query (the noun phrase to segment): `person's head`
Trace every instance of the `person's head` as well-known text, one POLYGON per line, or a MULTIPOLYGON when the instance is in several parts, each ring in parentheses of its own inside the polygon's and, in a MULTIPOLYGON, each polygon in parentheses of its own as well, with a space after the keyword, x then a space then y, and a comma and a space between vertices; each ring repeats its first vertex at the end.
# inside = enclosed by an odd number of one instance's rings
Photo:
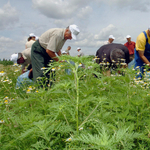
POLYGON ((34 33, 30 33, 28 39, 28 41, 33 40, 35 40, 36 37, 34 33))
POLYGON ((71 48, 71 46, 69 46, 68 45, 67 50, 70 50, 71 48))
POLYGON ((147 32, 149 37, 150 37, 150 27, 149 25, 147 32))
POLYGON ((79 46, 77 49, 78 53, 81 49, 79 46))
POLYGON ((125 54, 121 49, 115 48, 117 49, 113 49, 110 53, 110 58, 112 63, 113 61, 116 65, 116 63, 120 63, 123 58, 125 61, 125 54))
POLYGON ((112 35, 110 35, 108 40, 110 44, 111 43, 114 41, 115 37, 112 35))
POLYGON ((22 55, 22 53, 14 53, 16 54, 12 54, 10 60, 14 62, 14 63, 21 64, 25 62, 25 60, 22 55))
POLYGON ((22 64, 26 61, 25 60, 23 57, 22 53, 18 53, 17 64, 22 64))
POLYGON ((72 39, 76 40, 77 35, 81 32, 80 31, 77 25, 73 24, 73 25, 68 26, 65 31, 64 38, 65 40, 70 39, 71 40, 72 39))
POLYGON ((63 51, 62 50, 62 55, 67 55, 67 52, 63 51))
POLYGON ((129 43, 131 42, 131 36, 129 35, 127 35, 126 38, 129 43))

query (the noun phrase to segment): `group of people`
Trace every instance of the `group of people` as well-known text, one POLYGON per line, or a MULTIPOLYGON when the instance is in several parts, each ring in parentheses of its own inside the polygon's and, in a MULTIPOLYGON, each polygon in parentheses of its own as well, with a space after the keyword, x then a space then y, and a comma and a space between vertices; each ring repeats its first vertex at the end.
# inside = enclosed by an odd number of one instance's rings
MULTIPOLYGON (((56 56, 61 56, 61 50, 66 40, 72 39, 76 40, 77 36, 80 32, 80 31, 77 25, 73 24, 71 25, 70 25, 66 28, 53 28, 48 30, 41 35, 37 40, 35 38, 37 37, 33 34, 30 34, 28 41, 26 44, 26 48, 23 52, 11 55, 11 59, 12 61, 16 60, 18 64, 22 64, 22 73, 24 73, 24 65, 26 65, 25 62, 26 62, 32 66, 30 70, 31 73, 32 71, 33 78, 33 81, 42 80, 43 82, 43 78, 47 78, 44 83, 44 86, 49 84, 50 80, 50 71, 45 74, 43 72, 42 68, 50 67, 48 66, 51 61, 59 61, 59 58, 56 56), (29 55, 26 55, 30 53, 30 57, 29 55)), ((70 47, 67 52, 69 54, 70 47)), ((31 74, 30 72, 29 74, 29 75, 31 74)))
POLYGON ((118 60, 124 59, 125 61, 125 63, 129 64, 129 62, 134 62, 134 67, 137 71, 138 68, 140 72, 138 73, 137 78, 140 78, 140 80, 143 76, 145 66, 146 64, 149 68, 150 66, 150 25, 147 30, 144 31, 139 34, 136 40, 136 43, 132 41, 131 40, 131 36, 129 35, 126 36, 127 41, 124 45, 115 43, 111 43, 113 42, 115 38, 114 39, 113 35, 110 35, 107 44, 104 45, 97 50, 96 55, 98 59, 97 61, 98 63, 102 63, 104 60, 109 63, 113 65, 114 61, 118 63, 118 60), (114 56, 116 57, 113 57, 114 56))
MULTIPOLYGON (((27 64, 31 64, 29 68, 29 73, 35 82, 36 80, 45 77, 48 79, 50 78, 50 71, 49 73, 48 71, 46 75, 43 74, 43 70, 40 68, 44 68, 49 66, 47 65, 52 61, 59 61, 59 59, 56 55, 60 56, 64 53, 62 52, 61 54, 61 50, 66 40, 72 39, 76 40, 77 36, 80 32, 80 31, 77 25, 73 24, 74 25, 70 25, 66 28, 54 28, 50 29, 45 32, 37 39, 36 36, 32 33, 30 34, 27 42, 25 45, 25 50, 20 53, 15 54, 11 55, 11 61, 16 60, 18 64, 22 64, 22 73, 26 72, 24 71, 25 67, 27 64)), ((109 66, 116 64, 114 62, 118 63, 120 60, 124 60, 124 63, 129 64, 133 59, 135 62, 135 69, 138 65, 139 67, 141 72, 140 77, 142 77, 144 65, 146 64, 150 67, 150 26, 149 28, 141 33, 137 38, 136 43, 132 41, 131 40, 131 36, 129 35, 126 36, 127 41, 124 45, 122 44, 113 43, 113 42, 115 38, 113 35, 110 35, 107 43, 99 48, 96 53, 96 57, 98 58, 97 63, 101 64, 104 61, 110 64, 109 66)), ((84 56, 83 52, 82 52, 80 47, 77 48, 78 53, 78 57, 84 56)), ((67 46, 69 47, 65 50, 65 54, 70 55, 71 46, 67 46)))

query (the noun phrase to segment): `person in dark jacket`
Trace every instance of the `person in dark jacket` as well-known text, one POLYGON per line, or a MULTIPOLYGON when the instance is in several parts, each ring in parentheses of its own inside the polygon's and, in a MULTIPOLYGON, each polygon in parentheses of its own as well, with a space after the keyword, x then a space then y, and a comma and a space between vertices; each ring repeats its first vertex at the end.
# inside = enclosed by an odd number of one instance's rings
POLYGON ((106 73, 107 76, 110 76, 111 70, 111 69, 115 69, 119 67, 117 66, 122 66, 126 67, 130 61, 129 58, 129 51, 127 47, 122 44, 114 43, 109 43, 111 44, 104 45, 99 48, 96 53, 97 60, 96 61, 102 68, 107 70, 106 73))

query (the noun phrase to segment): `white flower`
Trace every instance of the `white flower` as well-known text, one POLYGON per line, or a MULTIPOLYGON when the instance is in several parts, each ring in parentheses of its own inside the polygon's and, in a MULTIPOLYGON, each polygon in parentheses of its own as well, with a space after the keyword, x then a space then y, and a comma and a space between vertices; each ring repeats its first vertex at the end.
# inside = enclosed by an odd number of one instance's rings
POLYGON ((26 93, 31 93, 30 89, 28 89, 26 93))
POLYGON ((79 63, 80 68, 82 65, 82 63, 79 63))
POLYGON ((4 120, 0 120, 0 123, 4 123, 4 120))
POLYGON ((78 130, 83 130, 83 127, 82 127, 78 130))
POLYGON ((52 71, 55 71, 55 68, 52 68, 52 71))
POLYGON ((42 68, 40 69, 42 70, 46 70, 48 68, 44 67, 42 68))
POLYGON ((0 76, 4 76, 6 73, 3 71, 1 71, 0 74, 0 76))
POLYGON ((70 137, 65 140, 67 141, 71 141, 73 139, 70 137))

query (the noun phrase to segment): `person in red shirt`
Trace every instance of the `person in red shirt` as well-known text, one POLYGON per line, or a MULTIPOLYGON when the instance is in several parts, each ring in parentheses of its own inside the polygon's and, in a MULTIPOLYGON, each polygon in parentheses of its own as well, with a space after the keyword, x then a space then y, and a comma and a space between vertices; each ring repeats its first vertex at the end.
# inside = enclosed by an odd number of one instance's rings
POLYGON ((131 41, 131 36, 129 35, 126 36, 127 41, 124 45, 128 48, 129 52, 129 57, 131 62, 134 58, 134 54, 135 42, 131 41))

